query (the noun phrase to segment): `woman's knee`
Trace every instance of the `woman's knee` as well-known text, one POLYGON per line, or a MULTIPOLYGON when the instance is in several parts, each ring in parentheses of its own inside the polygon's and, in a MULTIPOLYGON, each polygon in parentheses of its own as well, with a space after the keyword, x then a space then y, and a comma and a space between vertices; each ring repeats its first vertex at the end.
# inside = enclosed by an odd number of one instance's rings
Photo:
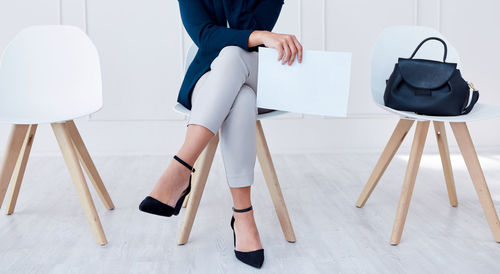
POLYGON ((219 56, 224 56, 229 58, 240 57, 246 52, 245 50, 237 46, 226 46, 220 51, 219 56))
POLYGON ((246 52, 246 51, 239 47, 235 46, 225 46, 220 52, 213 64, 223 63, 225 65, 223 66, 235 67, 235 68, 245 63, 242 57, 246 52))

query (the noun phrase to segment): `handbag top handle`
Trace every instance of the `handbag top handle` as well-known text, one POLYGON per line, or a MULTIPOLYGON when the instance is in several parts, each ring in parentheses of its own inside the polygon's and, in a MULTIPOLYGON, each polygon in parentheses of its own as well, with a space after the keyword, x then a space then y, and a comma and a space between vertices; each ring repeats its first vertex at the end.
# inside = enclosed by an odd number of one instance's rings
POLYGON ((443 63, 447 62, 446 61, 447 55, 448 48, 447 50, 447 45, 444 40, 440 39, 442 38, 434 37, 429 37, 422 41, 417 47, 411 56, 410 59, 413 59, 416 54, 423 44, 430 40, 436 40, 442 43, 444 47, 444 52, 443 63))

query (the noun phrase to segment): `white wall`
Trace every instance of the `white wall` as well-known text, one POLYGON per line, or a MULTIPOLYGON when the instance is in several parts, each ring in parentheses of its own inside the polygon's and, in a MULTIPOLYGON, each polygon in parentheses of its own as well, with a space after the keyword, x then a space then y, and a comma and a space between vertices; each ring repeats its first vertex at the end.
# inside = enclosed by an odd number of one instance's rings
MULTIPOLYGON (((154 154, 173 153, 182 142, 185 128, 184 117, 171 111, 182 79, 184 54, 191 41, 184 31, 180 20, 177 0, 15 0, 0 0, 0 51, 22 27, 34 24, 73 24, 85 29, 100 51, 103 73, 105 106, 101 111, 88 118, 79 120, 78 124, 91 152, 99 154, 154 154)), ((348 119, 337 119, 295 114, 263 123, 273 152, 380 151, 397 121, 394 117, 376 108, 371 101, 369 90, 369 59, 370 49, 380 31, 386 26, 402 24, 428 25, 441 30, 462 54, 465 77, 481 89, 481 101, 500 105, 500 38, 498 34, 500 2, 493 0, 319 0, 285 0, 285 5, 275 31, 296 34, 307 49, 353 51, 353 77, 348 119)), ((478 150, 500 150, 500 118, 492 121, 472 123, 470 127, 478 150)), ((34 153, 57 153, 57 145, 48 125, 40 127, 37 143, 33 149, 34 153)), ((0 145, 5 143, 10 126, 0 124, 0 145)), ((433 139, 429 145, 435 146, 433 139)))

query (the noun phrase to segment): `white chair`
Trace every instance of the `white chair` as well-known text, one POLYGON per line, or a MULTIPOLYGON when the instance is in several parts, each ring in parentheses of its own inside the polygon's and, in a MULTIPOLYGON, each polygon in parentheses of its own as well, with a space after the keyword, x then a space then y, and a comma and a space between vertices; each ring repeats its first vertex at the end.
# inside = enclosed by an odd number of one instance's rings
MULTIPOLYGON (((466 123, 472 121, 500 117, 500 107, 478 103, 470 113, 466 115, 450 117, 443 117, 419 115, 412 112, 399 111, 384 106, 383 98, 385 87, 385 83, 393 69, 398 57, 409 57, 420 41, 431 36, 440 37, 446 41, 442 34, 432 28, 415 26, 397 26, 385 29, 380 35, 373 49, 371 64, 371 83, 373 100, 380 107, 399 116, 400 119, 394 131, 367 182, 356 204, 357 208, 364 206, 367 200, 395 154, 413 124, 417 121, 416 129, 404 180, 402 191, 390 241, 391 245, 396 245, 400 242, 426 138, 430 122, 433 122, 441 158, 450 204, 454 207, 458 205, 457 200, 444 123, 450 124, 472 180, 495 240, 500 243, 500 224, 473 144, 466 123)), ((442 60, 443 52, 443 45, 430 43, 423 46, 417 57, 438 60, 442 60)), ((454 47, 447 41, 448 47, 448 62, 460 63, 459 55, 454 47)))
POLYGON ((54 25, 56 26, 37 26, 29 27, 20 32, 6 48, 0 62, 0 122, 14 124, 0 170, 0 208, 10 182, 12 182, 7 201, 6 214, 13 214, 34 137, 38 124, 51 123, 54 132, 78 194, 81 203, 96 240, 101 245, 107 244, 106 238, 81 168, 80 163, 84 168, 106 208, 113 209, 114 205, 98 173, 73 120, 97 112, 102 106, 102 91, 100 65, 97 50, 86 34, 76 27, 54 25))
MULTIPOLYGON (((257 154, 264 176, 267 185, 285 238, 289 242, 294 242, 296 241, 293 229, 275 170, 260 120, 265 118, 277 116, 286 113, 282 111, 274 111, 257 115, 257 132, 256 136, 257 146, 257 154)), ((185 244, 188 240, 209 173, 218 144, 219 140, 219 134, 216 134, 211 140, 199 157, 194 167, 198 171, 192 175, 193 184, 190 194, 186 198, 183 205, 186 209, 180 230, 177 243, 181 245, 185 244)), ((186 61, 186 69, 193 60, 197 50, 197 46, 193 45, 188 50, 186 61)), ((175 111, 185 115, 189 115, 190 111, 180 104, 174 106, 175 111)))

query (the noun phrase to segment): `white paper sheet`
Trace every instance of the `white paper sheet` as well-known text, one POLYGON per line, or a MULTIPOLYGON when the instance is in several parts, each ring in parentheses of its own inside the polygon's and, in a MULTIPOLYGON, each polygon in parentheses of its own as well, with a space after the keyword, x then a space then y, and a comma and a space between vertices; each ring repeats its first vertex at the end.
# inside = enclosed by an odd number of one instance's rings
POLYGON ((276 50, 267 48, 259 48, 259 66, 257 94, 257 107, 280 110, 298 113, 322 115, 338 117, 346 117, 350 84, 351 64, 351 53, 343 52, 303 51, 303 63, 294 62, 291 66, 281 64, 277 59, 278 55, 276 50))

